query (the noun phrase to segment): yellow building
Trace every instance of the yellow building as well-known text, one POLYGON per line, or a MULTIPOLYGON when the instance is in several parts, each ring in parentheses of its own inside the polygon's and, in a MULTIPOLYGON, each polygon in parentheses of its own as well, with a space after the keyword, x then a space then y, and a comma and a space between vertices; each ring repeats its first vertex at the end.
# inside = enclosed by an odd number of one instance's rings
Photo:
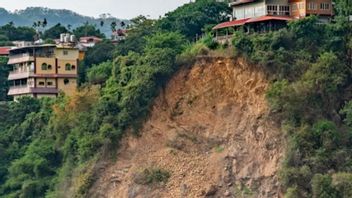
POLYGON ((79 62, 82 57, 82 53, 76 48, 69 45, 50 45, 37 45, 18 48, 10 50, 9 60, 8 64, 13 66, 13 70, 9 75, 8 80, 11 81, 11 85, 8 95, 14 96, 15 101, 18 97, 25 96, 29 96, 38 98, 45 97, 56 97, 61 92, 62 92, 70 96, 76 91, 77 85, 78 69, 79 62))

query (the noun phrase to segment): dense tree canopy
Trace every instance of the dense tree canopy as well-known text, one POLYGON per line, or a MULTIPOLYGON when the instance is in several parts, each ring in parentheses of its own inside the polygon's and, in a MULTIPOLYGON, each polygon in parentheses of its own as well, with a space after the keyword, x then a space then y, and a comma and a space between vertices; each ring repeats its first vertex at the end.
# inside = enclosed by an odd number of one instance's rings
POLYGON ((59 23, 54 26, 48 29, 44 32, 43 38, 46 39, 56 39, 60 38, 60 34, 63 33, 67 33, 69 32, 65 26, 63 26, 59 23))
POLYGON ((9 86, 9 83, 7 79, 9 73, 12 68, 11 66, 7 65, 8 59, 9 58, 4 57, 0 57, 0 101, 5 101, 9 99, 9 98, 7 95, 8 90, 9 86))
POLYGON ((203 30, 206 26, 215 25, 221 22, 229 20, 228 16, 231 12, 230 8, 229 8, 227 3, 218 1, 210 0, 196 0, 195 2, 187 4, 184 6, 180 7, 174 11, 167 13, 166 17, 157 22, 157 26, 163 30, 172 31, 178 31, 184 35, 189 39, 194 39, 197 35, 201 35, 203 30))
POLYGON ((0 35, 4 35, 5 36, 11 41, 21 40, 28 41, 33 41, 36 33, 34 29, 30 27, 15 27, 14 24, 10 23, 0 27, 0 35))
MULTIPOLYGON (((242 33, 236 33, 233 42, 237 55, 245 56, 250 61, 264 68, 273 82, 271 87, 267 93, 267 97, 273 111, 277 112, 283 123, 283 128, 288 136, 288 148, 284 164, 280 173, 283 185, 287 188, 287 197, 346 197, 351 189, 342 189, 333 180, 342 177, 348 177, 352 175, 351 170, 352 156, 348 154, 351 150, 352 131, 350 127, 350 118, 351 106, 349 102, 352 98, 348 92, 351 86, 350 57, 346 56, 352 47, 347 44, 351 41, 351 37, 347 36, 352 30, 352 24, 342 23, 338 21, 347 19, 337 17, 337 23, 319 24, 315 16, 291 22, 288 28, 264 34, 256 34, 246 35, 242 33)), ((349 182, 341 185, 350 186, 349 182)))
POLYGON ((77 38, 78 38, 86 36, 96 36, 101 38, 105 38, 105 36, 102 32, 101 34, 100 30, 95 26, 87 23, 83 25, 74 29, 73 32, 74 36, 75 34, 77 38))

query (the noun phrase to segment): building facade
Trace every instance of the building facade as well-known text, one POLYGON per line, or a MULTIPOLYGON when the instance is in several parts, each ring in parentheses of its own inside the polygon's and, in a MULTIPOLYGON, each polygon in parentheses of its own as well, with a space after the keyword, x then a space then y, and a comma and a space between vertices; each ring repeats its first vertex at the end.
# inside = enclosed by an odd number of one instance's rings
POLYGON ((332 1, 330 0, 290 0, 289 5, 290 3, 291 11, 291 16, 296 19, 304 18, 305 17, 311 15, 317 15, 322 20, 329 20, 329 19, 333 14, 333 8, 332 1))
POLYGON ((333 9, 332 0, 233 0, 228 4, 233 9, 231 20, 217 25, 213 29, 216 33, 217 40, 221 42, 224 38, 225 42, 234 30, 235 31, 240 28, 244 28, 245 31, 254 31, 258 32, 262 31, 275 30, 283 27, 291 20, 303 18, 310 15, 317 15, 321 21, 327 21, 333 16, 333 9))
POLYGON ((13 66, 13 71, 9 74, 8 79, 11 83, 11 86, 7 95, 13 96, 15 101, 18 97, 29 96, 38 98, 45 97, 56 97, 61 92, 67 95, 71 95, 75 92, 77 87, 78 67, 80 59, 80 53, 77 48, 67 45, 60 44, 62 45, 35 45, 17 48, 10 50, 9 59, 8 64, 13 66))

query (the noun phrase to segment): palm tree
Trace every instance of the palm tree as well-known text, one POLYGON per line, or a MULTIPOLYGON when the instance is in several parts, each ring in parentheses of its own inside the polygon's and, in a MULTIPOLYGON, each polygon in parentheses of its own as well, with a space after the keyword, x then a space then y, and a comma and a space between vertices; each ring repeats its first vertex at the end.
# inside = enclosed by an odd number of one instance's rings
POLYGON ((47 19, 45 17, 42 23, 43 28, 45 28, 47 25, 47 19))
POLYGON ((72 25, 70 24, 68 24, 67 27, 68 30, 70 31, 72 27, 72 25))

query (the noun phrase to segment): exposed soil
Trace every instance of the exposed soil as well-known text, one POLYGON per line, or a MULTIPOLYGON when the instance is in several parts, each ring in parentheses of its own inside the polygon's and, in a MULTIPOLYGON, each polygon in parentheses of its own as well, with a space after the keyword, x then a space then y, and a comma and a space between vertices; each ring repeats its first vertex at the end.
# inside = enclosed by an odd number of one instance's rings
POLYGON ((90 190, 89 197, 123 198, 192 197, 281 197, 277 173, 284 150, 284 141, 278 126, 270 117, 265 97, 265 93, 268 83, 263 73, 257 69, 248 65, 245 61, 226 58, 201 58, 191 67, 183 68, 174 76, 155 101, 150 116, 142 128, 140 137, 129 135, 124 138, 115 163, 107 163, 101 171, 99 178, 90 190), (167 183, 148 185, 137 184, 135 177, 146 168, 158 168, 169 171, 171 175, 167 183))

